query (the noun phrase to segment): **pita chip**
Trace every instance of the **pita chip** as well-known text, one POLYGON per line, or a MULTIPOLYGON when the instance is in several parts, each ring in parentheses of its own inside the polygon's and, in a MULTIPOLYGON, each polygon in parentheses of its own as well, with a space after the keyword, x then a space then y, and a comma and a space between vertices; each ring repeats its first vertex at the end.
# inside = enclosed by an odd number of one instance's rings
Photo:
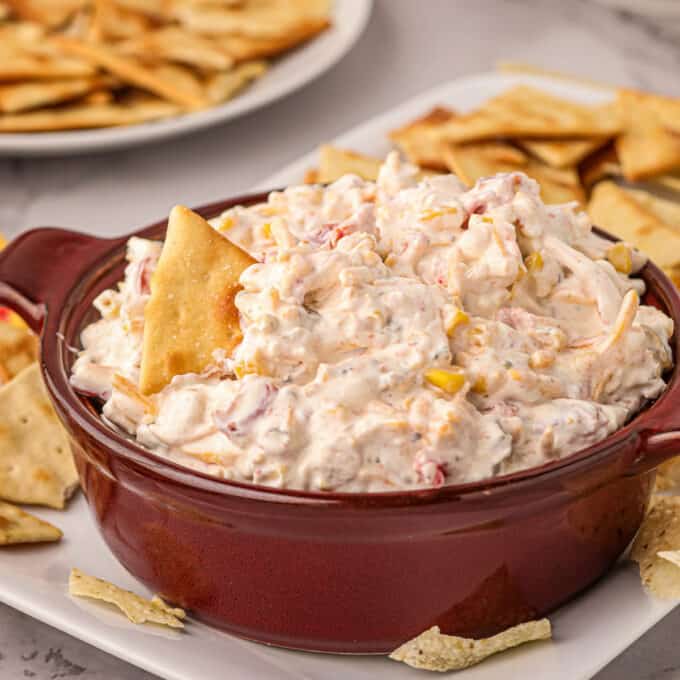
POLYGON ((509 138, 595 138, 616 135, 622 127, 618 107, 610 106, 590 107, 559 98, 527 85, 519 85, 490 100, 481 108, 469 114, 454 118, 438 128, 442 139, 457 143, 485 140, 501 137, 509 138))
POLYGON ((504 142, 477 142, 461 145, 445 145, 444 156, 450 169, 468 186, 473 186, 478 179, 495 175, 495 173, 521 171, 539 183, 543 200, 549 204, 559 204, 574 201, 583 202, 584 196, 576 170, 565 168, 554 168, 543 164, 530 158, 520 150, 504 142))
POLYGON ((329 145, 321 145, 320 150, 320 159, 317 179, 318 183, 330 183, 335 181, 346 174, 354 174, 366 180, 376 181, 383 160, 371 157, 352 151, 329 145))
POLYGON ((0 498, 11 502, 42 505, 58 509, 62 508, 78 486, 78 478, 68 439, 49 401, 37 363, 33 363, 0 389, 0 498))
POLYGON ((199 373, 213 362, 213 352, 218 349, 231 353, 241 340, 240 319, 233 300, 240 289, 239 278, 242 272, 254 262, 252 258, 212 228, 203 218, 184 207, 178 206, 171 211, 164 246, 151 282, 151 295, 146 308, 140 383, 140 390, 147 395, 159 392, 177 375, 188 373, 199 373))
POLYGON ((655 212, 649 203, 645 204, 632 192, 622 188, 609 180, 597 184, 593 191, 587 210, 594 224, 616 235, 636 247, 663 269, 670 270, 680 264, 680 231, 667 223, 655 212))
POLYGON ((0 501, 0 546, 27 543, 50 542, 59 541, 63 535, 59 529, 11 504, 0 501))
POLYGON ((608 142, 608 137, 596 138, 591 139, 577 140, 563 140, 521 139, 514 140, 520 147, 548 165, 555 168, 571 168, 608 142))
POLYGON ((452 110, 445 107, 437 106, 425 115, 411 122, 400 128, 390 132, 389 137, 401 150, 406 156, 409 161, 421 167, 442 171, 447 170, 447 165, 443 155, 443 149, 441 137, 438 133, 438 128, 456 117, 456 113, 452 110))
POLYGON ((680 168, 680 100, 628 90, 620 90, 619 95, 619 104, 624 117, 624 131, 616 140, 616 147, 626 180, 637 181, 675 170, 680 168))

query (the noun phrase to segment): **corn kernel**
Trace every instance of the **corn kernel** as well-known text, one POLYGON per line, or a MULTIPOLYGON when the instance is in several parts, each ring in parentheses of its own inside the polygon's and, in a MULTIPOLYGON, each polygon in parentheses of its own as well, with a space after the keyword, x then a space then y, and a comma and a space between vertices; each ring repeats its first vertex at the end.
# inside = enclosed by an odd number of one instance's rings
POLYGON ((455 394, 462 388, 465 382, 465 375, 459 371, 452 371, 440 369, 430 369, 425 372, 424 378, 427 382, 449 394, 455 394))
POLYGON ((522 376, 521 372, 516 369, 513 368, 508 370, 508 374, 512 379, 516 381, 520 381, 522 380, 522 376))
POLYGON ((440 210, 424 210, 419 216, 420 221, 430 221, 443 216, 444 212, 440 210))
POLYGON ((448 336, 450 337, 458 326, 468 323, 470 319, 468 315, 464 311, 460 309, 456 309, 448 326, 446 330, 448 336))
POLYGON ((544 263, 542 256, 539 252, 533 252, 525 258, 525 264, 529 272, 534 273, 539 272, 543 269, 544 263))
POLYGON ((265 238, 270 239, 272 239, 271 223, 268 222, 263 224, 262 229, 263 234, 265 238))
POLYGON ((631 273, 633 267, 631 250, 623 243, 619 242, 609 248, 606 255, 607 259, 614 267, 617 271, 626 275, 631 273))
POLYGON ((493 218, 487 216, 483 216, 480 220, 484 223, 493 224, 493 218))
POLYGON ((385 265, 389 267, 393 266, 397 263, 398 259, 393 253, 389 253, 391 254, 388 254, 384 261, 385 265))
POLYGON ((529 366, 533 369, 545 368, 553 364, 555 360, 555 353, 549 350, 538 350, 533 352, 529 358, 529 366))
POLYGON ((221 223, 219 227, 219 231, 222 232, 226 231, 230 229, 234 226, 234 221, 232 217, 226 217, 221 223))

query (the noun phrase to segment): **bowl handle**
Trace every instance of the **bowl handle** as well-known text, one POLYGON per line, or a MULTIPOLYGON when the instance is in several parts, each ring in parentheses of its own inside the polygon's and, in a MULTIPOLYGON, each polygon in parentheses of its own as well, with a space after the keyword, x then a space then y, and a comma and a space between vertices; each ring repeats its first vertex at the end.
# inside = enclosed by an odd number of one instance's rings
POLYGON ((19 314, 35 332, 40 332, 49 306, 59 304, 79 278, 99 257, 113 249, 126 239, 102 239, 75 232, 53 228, 39 228, 24 233, 12 241, 0 254, 0 305, 5 305, 19 314))

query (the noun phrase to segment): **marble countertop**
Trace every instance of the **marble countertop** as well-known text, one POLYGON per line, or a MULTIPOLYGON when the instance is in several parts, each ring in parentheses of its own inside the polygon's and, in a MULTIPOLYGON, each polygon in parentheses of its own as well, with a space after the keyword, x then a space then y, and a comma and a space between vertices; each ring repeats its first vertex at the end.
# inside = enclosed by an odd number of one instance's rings
MULTIPOLYGON (((355 49, 327 74, 298 93, 244 119, 169 143, 154 144, 134 150, 93 156, 43 160, 0 159, 0 231, 10 236, 33 226, 61 226, 109 235, 120 234, 163 217, 174 203, 195 205, 242 192, 320 143, 434 85, 464 75, 490 70, 499 59, 527 62, 614 84, 631 86, 680 96, 680 48, 647 22, 627 13, 618 13, 584 0, 425 0, 376 0, 374 16, 355 49)), ((108 680, 146 680, 153 676, 0 604, 0 678, 108 680)), ((600 673, 596 680, 680 680, 680 653, 676 644, 680 615, 679 608, 600 673)))

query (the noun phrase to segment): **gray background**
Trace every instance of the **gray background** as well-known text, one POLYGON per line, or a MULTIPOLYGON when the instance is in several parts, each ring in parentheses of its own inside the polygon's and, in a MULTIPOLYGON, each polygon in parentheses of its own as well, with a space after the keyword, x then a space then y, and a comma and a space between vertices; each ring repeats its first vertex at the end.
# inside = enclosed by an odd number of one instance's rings
MULTIPOLYGON (((629 14, 613 12, 584 0, 376 0, 375 13, 355 49, 325 76, 294 95, 244 119, 193 136, 123 152, 76 158, 41 160, 0 160, 0 231, 10 236, 33 226, 65 226, 105 234, 123 233, 164 216, 174 203, 198 204, 231 195, 249 188, 316 145, 434 85, 464 75, 492 69, 498 59, 523 61, 607 82, 680 96, 680 49, 643 20, 629 14)), ((150 675, 0 604, 0 678, 148 680, 150 675)), ((680 653, 676 632, 680 627, 680 609, 668 617, 598 675, 598 680, 680 680, 680 653)))

